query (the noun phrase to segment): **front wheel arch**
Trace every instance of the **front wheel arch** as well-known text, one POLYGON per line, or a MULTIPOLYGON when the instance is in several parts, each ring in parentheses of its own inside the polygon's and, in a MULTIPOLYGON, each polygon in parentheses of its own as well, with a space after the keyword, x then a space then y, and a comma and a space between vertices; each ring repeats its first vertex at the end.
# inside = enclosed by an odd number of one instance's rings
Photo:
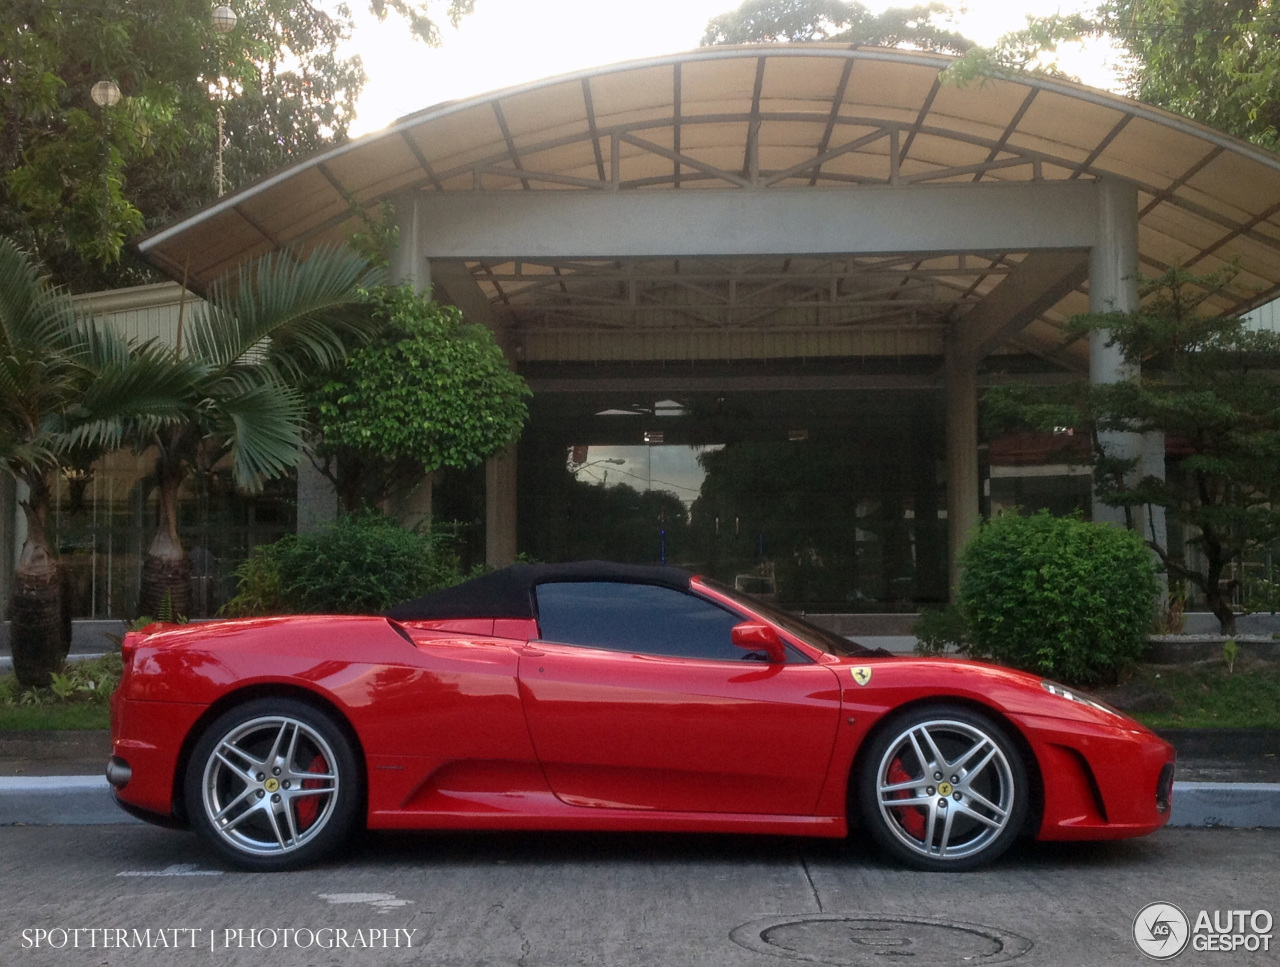
POLYGON ((1017 835, 1025 837, 1037 836, 1044 814, 1044 783, 1038 760, 1030 744, 1020 728, 998 709, 979 701, 961 696, 935 695, 907 702, 884 713, 862 739, 848 768, 845 807, 849 831, 866 828, 859 778, 868 770, 867 761, 883 735, 925 709, 951 708, 988 719, 1002 730, 1019 758, 1028 785, 1026 812, 1017 835))
POLYGON ((892 719, 900 714, 923 706, 941 704, 956 706, 992 718, 1003 727, 1017 746, 1032 787, 1027 820, 1023 831, 1024 835, 1033 836, 1038 834, 1044 811, 1044 790, 1043 779, 1038 760, 1021 729, 999 710, 982 702, 962 697, 944 695, 914 700, 885 712, 861 741, 848 769, 846 797, 846 815, 851 829, 860 827, 861 819, 857 805, 857 779, 867 752, 879 734, 892 725, 892 719))

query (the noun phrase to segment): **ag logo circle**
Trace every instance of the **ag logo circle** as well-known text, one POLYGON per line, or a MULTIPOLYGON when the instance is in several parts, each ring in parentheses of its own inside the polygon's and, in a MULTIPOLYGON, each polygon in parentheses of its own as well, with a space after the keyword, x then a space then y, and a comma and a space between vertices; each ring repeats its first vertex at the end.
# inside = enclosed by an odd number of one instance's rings
POLYGON ((1182 952, 1187 945, 1190 934, 1190 923, 1181 909, 1175 905, 1165 902, 1154 902, 1143 908, 1136 916, 1133 925, 1133 937, 1140 951, 1147 956, 1157 960, 1168 960, 1182 952))

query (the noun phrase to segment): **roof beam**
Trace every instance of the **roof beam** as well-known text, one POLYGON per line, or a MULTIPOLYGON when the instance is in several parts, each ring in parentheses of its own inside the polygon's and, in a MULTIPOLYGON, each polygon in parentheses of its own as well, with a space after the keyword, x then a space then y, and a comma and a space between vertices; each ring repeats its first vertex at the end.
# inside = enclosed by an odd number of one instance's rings
POLYGON ((1029 253, 1011 274, 972 310, 956 323, 956 345, 962 355, 973 360, 982 359, 1023 329, 1083 282, 1088 275, 1089 257, 1086 251, 1040 251, 1029 253))
POLYGON ((939 252, 944 251, 993 252, 1090 247, 1095 239, 1096 188, 1092 182, 927 185, 908 188, 725 190, 632 193, 581 191, 434 193, 419 195, 420 236, 424 257, 501 261, 510 259, 741 256, 939 252))

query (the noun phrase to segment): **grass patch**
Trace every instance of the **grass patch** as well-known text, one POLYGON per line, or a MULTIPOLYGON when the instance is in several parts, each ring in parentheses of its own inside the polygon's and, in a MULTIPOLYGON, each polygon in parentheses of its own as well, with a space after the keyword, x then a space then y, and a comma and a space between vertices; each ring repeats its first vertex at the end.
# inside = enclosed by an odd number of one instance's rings
POLYGON ((13 674, 0 675, 0 729, 21 730, 62 729, 78 730, 107 728, 109 724, 108 698, 116 686, 122 670, 121 655, 116 652, 88 661, 68 662, 63 671, 54 675, 52 685, 46 688, 21 689, 13 674))
POLYGON ((1151 728, 1280 728, 1280 663, 1242 659, 1236 661, 1234 671, 1229 671, 1224 661, 1214 660, 1181 665, 1141 665, 1136 667, 1122 688, 1130 693, 1142 695, 1142 707, 1129 709, 1127 713, 1151 728))
POLYGON ((80 703, 62 705, 40 706, 0 706, 0 730, 106 730, 109 726, 109 713, 106 706, 80 703))

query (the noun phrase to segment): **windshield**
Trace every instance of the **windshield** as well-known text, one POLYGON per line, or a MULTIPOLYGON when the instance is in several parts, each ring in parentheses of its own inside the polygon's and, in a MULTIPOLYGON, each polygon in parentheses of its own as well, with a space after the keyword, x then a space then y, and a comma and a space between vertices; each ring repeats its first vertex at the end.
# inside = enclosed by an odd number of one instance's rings
POLYGON ((704 576, 699 576, 699 582, 766 618, 797 638, 822 652, 840 657, 854 657, 884 654, 882 650, 870 649, 811 623, 790 612, 785 611, 704 576))

